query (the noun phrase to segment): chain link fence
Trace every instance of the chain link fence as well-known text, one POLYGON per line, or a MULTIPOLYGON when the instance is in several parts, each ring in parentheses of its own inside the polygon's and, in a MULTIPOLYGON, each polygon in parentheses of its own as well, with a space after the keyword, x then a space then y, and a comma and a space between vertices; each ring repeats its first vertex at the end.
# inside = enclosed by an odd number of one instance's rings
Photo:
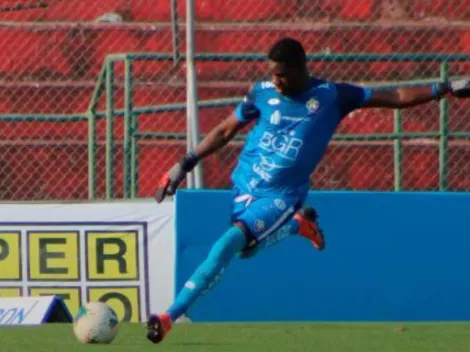
MULTIPOLYGON (((89 110, 99 76, 109 54, 140 52, 167 54, 170 58, 132 61, 132 104, 135 109, 181 103, 177 109, 143 109, 137 118, 135 196, 152 197, 158 179, 186 150, 186 91, 184 54, 185 46, 185 1, 157 0, 3 0, 0 5, 0 123, 1 127, 0 200, 61 200, 84 199, 90 197, 90 184, 94 187, 93 198, 124 197, 125 179, 125 127, 123 114, 116 114, 113 125, 112 184, 113 192, 107 194, 106 161, 107 124, 105 92, 97 101, 96 138, 96 151, 90 160, 89 110), (90 175, 89 160, 96 172, 90 175)), ((310 60, 311 73, 320 78, 368 84, 391 84, 400 81, 440 79, 440 60, 418 57, 423 53, 452 57, 470 54, 470 8, 467 1, 420 0, 247 0, 243 2, 222 0, 196 0, 196 53, 211 56, 197 62, 199 101, 243 96, 253 81, 266 78, 266 62, 250 58, 250 54, 264 54, 277 39, 288 36, 300 39, 311 55, 362 54, 388 55, 383 59, 310 60), (401 54, 417 54, 414 59, 399 59, 401 54)), ((358 111, 348 116, 339 128, 337 137, 353 134, 356 138, 339 138, 331 144, 326 156, 312 178, 312 189, 388 190, 470 190, 469 162, 470 152, 465 132, 470 128, 468 102, 451 100, 448 106, 433 103, 403 111, 399 120, 393 111, 380 109, 358 111), (430 135, 398 141, 392 138, 371 140, 363 137, 379 134, 430 132, 430 135), (449 138, 441 138, 446 129, 450 132, 449 138), (443 129, 442 122, 444 114, 447 122, 443 129)), ((234 141, 227 148, 204 161, 204 184, 210 188, 230 188, 230 175, 243 141, 234 141)), ((125 62, 117 60, 114 65, 112 102, 116 111, 125 109, 125 62)), ((232 111, 233 105, 199 109, 200 129, 203 135, 232 111)), ((450 62, 450 76, 466 75, 470 68, 470 60, 461 57, 450 62)))
MULTIPOLYGON (((204 19, 201 12, 197 35, 197 53, 227 53, 238 54, 265 53, 274 42, 285 35, 301 40, 309 54, 318 55, 349 54, 349 60, 312 60, 310 64, 311 74, 324 79, 374 85, 390 85, 405 81, 440 80, 441 59, 461 56, 458 60, 450 62, 450 76, 468 75, 470 64, 465 55, 470 53, 470 9, 466 0, 447 1, 433 0, 383 0, 263 1, 254 0, 242 2, 226 2, 204 19), (354 54, 378 54, 386 57, 368 59, 354 58, 354 54), (419 57, 424 53, 432 54, 425 57, 419 57)), ((337 132, 337 137, 353 133, 357 138, 339 138, 330 145, 326 156, 312 177, 312 189, 382 190, 468 190, 470 180, 468 171, 470 154, 467 136, 454 137, 451 133, 469 131, 470 118, 468 102, 451 100, 448 107, 435 102, 402 111, 399 126, 395 126, 394 110, 377 109, 357 111, 346 118, 337 132), (406 138, 398 144, 392 135, 398 131, 402 133, 430 133, 427 137, 406 138), (450 137, 442 141, 439 132, 446 129, 440 123, 440 117, 446 117, 450 137), (372 140, 373 134, 389 134, 390 138, 372 140)), ((199 63, 199 85, 202 99, 218 98, 224 91, 226 96, 243 94, 251 81, 266 78, 266 63, 237 60, 199 63), (210 88, 216 85, 217 89, 213 94, 210 88)), ((233 165, 240 146, 233 142, 231 153, 224 151, 207 163, 205 170, 206 184, 219 187, 229 186, 228 171, 233 165)), ((201 111, 201 128, 207 131, 216 119, 213 111, 201 111)), ((223 108, 218 115, 221 119, 231 111, 223 108)))
MULTIPOLYGON (((106 173, 106 152, 107 122, 104 116, 106 112, 106 91, 96 100, 96 135, 93 167, 95 171, 94 180, 90 179, 89 110, 100 73, 108 55, 116 53, 137 52, 154 52, 174 54, 172 12, 170 1, 120 0, 5 0, 0 3, 0 121, 1 128, 0 200, 64 200, 87 199, 93 185, 95 198, 105 198, 107 194, 106 173)), ((133 105, 138 106, 155 106, 185 101, 184 67, 170 59, 158 61, 135 61, 133 67, 133 105)), ((138 195, 150 195, 155 187, 154 169, 167 169, 182 148, 164 140, 140 141, 140 164, 139 182, 142 186, 138 195)), ((114 146, 112 155, 113 187, 112 197, 123 197, 123 117, 116 115, 114 119, 114 146)), ((184 110, 179 113, 162 113, 139 116, 140 128, 160 131, 186 133, 184 110)), ((124 61, 115 61, 112 79, 114 91, 112 102, 116 111, 124 108, 124 61)))

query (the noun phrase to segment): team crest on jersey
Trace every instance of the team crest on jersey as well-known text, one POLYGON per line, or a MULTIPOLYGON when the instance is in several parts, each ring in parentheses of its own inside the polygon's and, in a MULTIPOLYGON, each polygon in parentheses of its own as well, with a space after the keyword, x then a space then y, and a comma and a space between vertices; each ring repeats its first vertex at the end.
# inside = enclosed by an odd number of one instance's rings
POLYGON ((318 108, 319 107, 319 103, 316 99, 312 98, 307 101, 306 106, 309 112, 311 113, 315 112, 318 108))
POLYGON ((264 230, 265 228, 265 224, 263 220, 256 220, 255 224, 255 228, 254 228, 256 232, 260 232, 264 230))

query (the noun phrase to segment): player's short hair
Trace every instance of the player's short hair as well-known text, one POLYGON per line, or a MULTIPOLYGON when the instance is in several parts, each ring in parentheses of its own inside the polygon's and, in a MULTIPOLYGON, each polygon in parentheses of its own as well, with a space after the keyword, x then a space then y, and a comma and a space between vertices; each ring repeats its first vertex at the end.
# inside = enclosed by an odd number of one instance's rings
POLYGON ((268 54, 268 58, 272 61, 284 64, 288 66, 302 66, 306 64, 306 54, 304 49, 301 43, 295 39, 289 38, 283 38, 275 43, 271 48, 268 54))

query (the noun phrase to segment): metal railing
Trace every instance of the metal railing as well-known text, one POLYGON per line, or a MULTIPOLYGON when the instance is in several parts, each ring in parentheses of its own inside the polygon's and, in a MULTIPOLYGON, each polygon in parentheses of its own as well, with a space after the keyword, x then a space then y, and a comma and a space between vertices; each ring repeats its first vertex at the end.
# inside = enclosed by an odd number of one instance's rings
MULTIPOLYGON (((186 110, 186 103, 169 104, 154 106, 145 106, 135 107, 132 100, 134 83, 133 78, 133 65, 136 60, 168 61, 174 59, 174 55, 155 53, 125 53, 109 55, 106 59, 100 73, 87 111, 83 113, 70 115, 32 114, 0 114, 0 121, 88 121, 88 199, 95 199, 97 190, 96 155, 97 138, 96 127, 98 119, 106 119, 106 144, 105 175, 106 199, 112 199, 115 193, 114 186, 114 157, 115 151, 114 128, 115 118, 124 118, 124 136, 123 140, 124 158, 123 163, 124 169, 123 198, 133 198, 137 196, 138 180, 138 141, 146 139, 169 139, 186 140, 187 134, 183 133, 147 132, 139 131, 139 115, 172 111, 186 110), (116 62, 124 62, 124 109, 116 109, 114 99, 114 66, 116 62), (106 110, 97 112, 98 102, 104 92, 106 97, 106 110)), ((393 141, 394 159, 394 191, 402 191, 403 165, 402 144, 404 140, 424 138, 439 140, 439 191, 447 191, 447 181, 449 138, 460 139, 470 139, 470 131, 450 132, 448 125, 448 101, 444 98, 440 103, 439 131, 416 133, 404 132, 400 110, 394 110, 394 132, 387 134, 335 134, 332 140, 345 142, 352 141, 393 141)), ((446 80, 449 76, 449 62, 470 61, 470 55, 412 54, 309 54, 308 61, 342 62, 411 61, 440 63, 440 81, 446 80)), ((263 54, 195 54, 196 61, 264 61, 267 57, 263 54)), ((233 97, 235 98, 201 101, 197 103, 198 108, 211 108, 236 105, 243 97, 233 97)), ((417 85, 438 81, 431 79, 386 84, 390 86, 401 84, 417 85)), ((236 140, 243 140, 245 136, 239 136, 236 140)), ((184 59, 185 55, 180 55, 178 59, 184 59)))

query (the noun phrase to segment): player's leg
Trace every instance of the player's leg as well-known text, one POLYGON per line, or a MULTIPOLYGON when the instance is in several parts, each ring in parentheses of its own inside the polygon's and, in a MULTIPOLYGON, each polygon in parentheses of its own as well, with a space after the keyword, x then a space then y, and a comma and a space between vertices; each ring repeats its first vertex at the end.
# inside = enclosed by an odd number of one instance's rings
POLYGON ((193 303, 216 283, 223 272, 235 255, 247 246, 247 238, 241 226, 232 226, 220 237, 212 247, 206 259, 199 266, 180 292, 172 305, 165 313, 158 315, 151 315, 147 324, 148 331, 147 338, 156 344, 161 341, 169 331, 173 322, 186 312, 193 303))
POLYGON ((320 228, 318 222, 318 218, 316 210, 310 206, 306 206, 298 211, 287 223, 278 230, 261 241, 255 247, 247 248, 238 255, 242 259, 251 258, 262 250, 274 246, 290 236, 297 235, 302 236, 310 240, 315 248, 319 250, 323 250, 325 246, 325 241, 323 232, 320 228))
POLYGON ((238 255, 240 259, 246 259, 250 258, 254 256, 260 252, 265 249, 273 246, 279 243, 285 239, 291 236, 296 235, 299 227, 298 222, 292 217, 285 225, 272 234, 257 242, 255 246, 250 246, 243 249, 238 255))
POLYGON ((213 246, 207 258, 196 270, 177 297, 173 305, 163 314, 151 316, 148 321, 148 332, 147 336, 152 342, 157 343, 163 339, 170 329, 172 323, 188 310, 191 305, 203 294, 215 284, 234 256, 246 248, 250 248, 258 242, 276 231, 294 216, 297 209, 295 205, 287 203, 285 207, 279 207, 270 198, 255 199, 251 197, 236 197, 235 201, 240 204, 235 204, 233 221, 236 225, 227 230, 213 246))
POLYGON ((239 219, 246 224, 253 238, 255 238, 254 245, 248 246, 239 253, 239 257, 242 259, 250 258, 260 251, 280 242, 289 236, 297 234, 300 228, 298 220, 294 219, 295 213, 299 208, 301 203, 296 199, 265 198, 254 201, 256 202, 238 217, 239 219))

